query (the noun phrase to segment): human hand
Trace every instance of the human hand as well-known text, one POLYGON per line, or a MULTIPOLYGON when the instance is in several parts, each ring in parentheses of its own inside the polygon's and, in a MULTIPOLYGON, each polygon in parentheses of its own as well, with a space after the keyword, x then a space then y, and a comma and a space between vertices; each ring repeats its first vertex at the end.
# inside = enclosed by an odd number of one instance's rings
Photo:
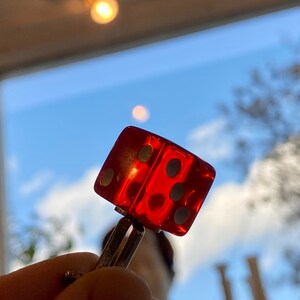
POLYGON ((120 300, 151 300, 152 298, 150 289, 145 281, 133 272, 124 268, 112 267, 93 270, 96 264, 98 257, 90 253, 76 253, 61 256, 38 263, 19 270, 4 276, 0 277, 0 300, 10 299, 35 300, 41 299, 46 300, 50 299, 61 300, 74 299, 83 300, 87 299, 120 300), (65 287, 63 283, 63 274, 69 270, 79 272, 85 274, 70 286, 65 287))

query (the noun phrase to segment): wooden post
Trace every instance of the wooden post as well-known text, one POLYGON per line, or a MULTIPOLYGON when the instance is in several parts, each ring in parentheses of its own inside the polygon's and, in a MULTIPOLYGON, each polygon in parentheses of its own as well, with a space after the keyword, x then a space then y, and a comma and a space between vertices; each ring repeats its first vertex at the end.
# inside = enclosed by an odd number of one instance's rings
POLYGON ((248 257, 247 260, 249 268, 251 273, 248 279, 248 282, 250 286, 253 295, 253 299, 256 300, 267 300, 266 296, 265 295, 260 275, 256 257, 248 257))
POLYGON ((222 264, 217 266, 217 270, 218 270, 221 276, 221 282, 223 289, 225 300, 233 300, 231 291, 231 287, 230 282, 227 278, 226 273, 226 265, 224 264, 222 264))
MULTIPOLYGON (((5 231, 6 223, 6 218, 5 199, 5 195, 4 168, 4 159, 3 142, 2 121, 3 123, 2 110, 2 102, 0 97, 0 275, 6 274, 7 270, 7 264, 6 257, 7 259, 6 253, 7 255, 6 242, 6 229, 5 231)), ((1 80, 0 83, 1 85, 1 80)))

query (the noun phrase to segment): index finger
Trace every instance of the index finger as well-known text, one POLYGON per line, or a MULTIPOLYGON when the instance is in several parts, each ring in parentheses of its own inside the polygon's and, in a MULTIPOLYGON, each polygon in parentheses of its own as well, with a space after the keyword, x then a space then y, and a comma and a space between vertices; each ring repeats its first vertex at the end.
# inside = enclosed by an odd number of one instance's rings
POLYGON ((104 267, 96 270, 80 278, 61 293, 55 300, 66 300, 70 299, 75 300, 94 300, 98 299, 109 300, 152 300, 152 294, 149 285, 142 278, 132 271, 121 267, 104 267))
POLYGON ((4 276, 0 278, 0 299, 13 299, 36 300, 40 299, 49 300, 54 298, 65 289, 63 282, 63 276, 66 271, 70 270, 79 272, 84 274, 94 269, 98 259, 97 255, 85 252, 87 253, 76 253, 64 255, 38 263, 24 268, 4 276))

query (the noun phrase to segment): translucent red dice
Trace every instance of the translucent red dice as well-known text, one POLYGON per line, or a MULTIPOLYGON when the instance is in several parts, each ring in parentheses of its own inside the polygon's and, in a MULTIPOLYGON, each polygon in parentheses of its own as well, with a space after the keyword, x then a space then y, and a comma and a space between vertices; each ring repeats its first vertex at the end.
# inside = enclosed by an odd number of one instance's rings
POLYGON ((110 152, 97 178, 94 186, 96 193, 103 197, 125 212, 130 217, 140 221, 147 228, 164 230, 177 235, 185 235, 190 228, 202 205, 215 178, 215 171, 212 166, 188 151, 164 138, 137 127, 126 127, 121 133, 110 152))

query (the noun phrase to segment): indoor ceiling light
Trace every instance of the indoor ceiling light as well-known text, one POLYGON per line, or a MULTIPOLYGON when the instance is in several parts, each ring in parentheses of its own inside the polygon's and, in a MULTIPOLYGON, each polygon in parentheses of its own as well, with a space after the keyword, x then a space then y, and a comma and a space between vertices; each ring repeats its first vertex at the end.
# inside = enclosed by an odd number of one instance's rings
POLYGON ((119 10, 119 6, 117 1, 115 0, 86 0, 86 2, 90 8, 90 10, 91 18, 97 23, 101 24, 105 24, 110 22, 114 20, 117 15, 119 10))

